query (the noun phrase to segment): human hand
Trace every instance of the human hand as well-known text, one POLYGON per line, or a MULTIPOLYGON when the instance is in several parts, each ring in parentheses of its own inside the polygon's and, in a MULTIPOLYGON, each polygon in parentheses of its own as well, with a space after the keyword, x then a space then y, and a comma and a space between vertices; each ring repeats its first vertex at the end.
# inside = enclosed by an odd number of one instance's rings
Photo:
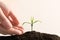
POLYGON ((11 34, 12 35, 12 34, 16 34, 19 35, 23 33, 23 28, 21 26, 18 26, 19 23, 16 17, 13 15, 13 13, 7 9, 6 6, 2 2, 0 2, 0 8, 2 9, 0 10, 0 33, 2 33, 2 34, 11 34), (10 18, 12 18, 10 19, 10 18), (12 19, 12 20, 11 20, 12 19))

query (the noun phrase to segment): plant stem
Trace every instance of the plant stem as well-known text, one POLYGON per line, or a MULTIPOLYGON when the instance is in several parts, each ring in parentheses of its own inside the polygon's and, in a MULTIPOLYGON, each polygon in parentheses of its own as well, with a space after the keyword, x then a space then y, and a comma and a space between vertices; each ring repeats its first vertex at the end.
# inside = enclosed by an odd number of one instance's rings
POLYGON ((31 31, 33 31, 33 24, 31 24, 31 31))

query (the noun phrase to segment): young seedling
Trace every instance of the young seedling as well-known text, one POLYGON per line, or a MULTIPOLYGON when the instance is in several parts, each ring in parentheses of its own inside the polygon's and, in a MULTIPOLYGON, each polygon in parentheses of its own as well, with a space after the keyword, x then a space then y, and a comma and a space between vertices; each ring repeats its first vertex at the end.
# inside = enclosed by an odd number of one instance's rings
POLYGON ((35 23, 40 22, 42 21, 38 20, 35 20, 34 17, 31 17, 31 18, 30 22, 23 22, 22 26, 23 25, 26 23, 31 25, 31 31, 33 31, 33 27, 35 23))

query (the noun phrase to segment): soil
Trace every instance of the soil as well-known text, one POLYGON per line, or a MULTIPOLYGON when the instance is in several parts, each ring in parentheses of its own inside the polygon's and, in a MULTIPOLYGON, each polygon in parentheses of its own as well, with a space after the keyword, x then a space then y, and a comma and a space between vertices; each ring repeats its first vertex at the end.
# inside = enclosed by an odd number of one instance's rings
POLYGON ((8 36, 0 36, 0 40, 60 40, 60 37, 56 35, 52 34, 42 33, 34 31, 30 31, 25 33, 21 35, 8 36))

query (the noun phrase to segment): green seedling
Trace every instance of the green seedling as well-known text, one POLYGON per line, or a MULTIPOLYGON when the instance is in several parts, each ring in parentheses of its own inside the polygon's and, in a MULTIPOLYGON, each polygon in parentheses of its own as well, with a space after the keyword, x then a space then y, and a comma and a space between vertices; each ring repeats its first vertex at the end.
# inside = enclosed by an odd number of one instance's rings
POLYGON ((31 25, 31 31, 33 31, 33 27, 35 23, 40 22, 42 21, 38 20, 35 20, 34 17, 31 17, 31 18, 30 22, 23 22, 22 26, 23 25, 26 23, 31 25))

